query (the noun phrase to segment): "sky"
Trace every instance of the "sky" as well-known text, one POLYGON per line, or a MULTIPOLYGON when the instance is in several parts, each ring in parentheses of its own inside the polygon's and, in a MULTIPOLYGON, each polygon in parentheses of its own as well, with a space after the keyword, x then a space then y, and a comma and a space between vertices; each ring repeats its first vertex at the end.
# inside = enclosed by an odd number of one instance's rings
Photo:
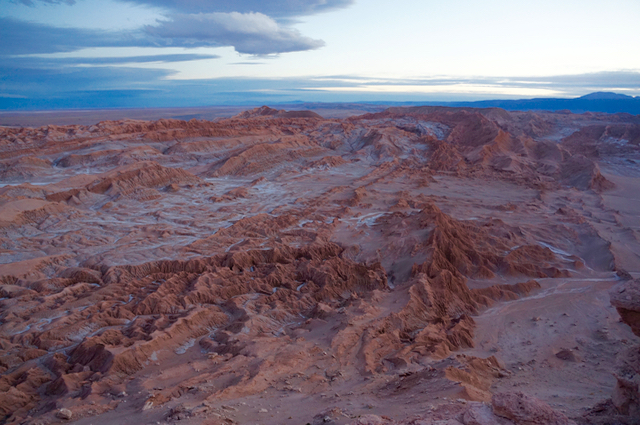
POLYGON ((414 102, 549 97, 575 97, 597 91, 612 91, 640 97, 640 1, 634 0, 421 0, 163 0, 0 0, 0 109, 126 108, 269 104, 300 102, 414 102))

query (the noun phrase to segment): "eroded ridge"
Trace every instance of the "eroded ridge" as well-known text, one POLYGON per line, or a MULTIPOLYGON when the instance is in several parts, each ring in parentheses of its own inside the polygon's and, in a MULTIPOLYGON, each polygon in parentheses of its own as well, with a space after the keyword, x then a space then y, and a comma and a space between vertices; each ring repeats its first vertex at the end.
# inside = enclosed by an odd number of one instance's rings
POLYGON ((4 423, 51 423, 71 420, 80 423, 287 423, 520 424, 633 422, 637 412, 637 338, 636 307, 640 213, 640 120, 628 115, 531 113, 432 107, 400 108, 343 119, 326 119, 310 111, 281 111, 264 107, 214 121, 109 121, 90 126, 50 126, 39 128, 0 128, 0 373, 0 414, 4 423), (614 287, 623 278, 629 287, 614 287))

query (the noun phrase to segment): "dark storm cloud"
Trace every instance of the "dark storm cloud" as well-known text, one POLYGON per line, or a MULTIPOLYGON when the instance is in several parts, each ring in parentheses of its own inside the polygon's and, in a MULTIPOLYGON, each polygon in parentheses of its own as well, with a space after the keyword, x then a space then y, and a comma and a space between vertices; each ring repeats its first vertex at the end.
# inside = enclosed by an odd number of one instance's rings
POLYGON ((257 12, 278 18, 283 17, 304 16, 326 11, 348 7, 356 1, 354 0, 243 0, 227 1, 229 0, 122 0, 143 5, 149 5, 173 10, 179 13, 190 13, 239 12, 244 13, 257 12))
POLYGON ((145 26, 145 32, 150 35, 161 38, 166 45, 175 46, 233 46, 237 52, 255 55, 261 55, 310 50, 322 47, 325 43, 320 40, 315 40, 301 35, 298 31, 282 27, 274 20, 268 16, 261 13, 244 13, 233 12, 229 13, 185 14, 174 14, 171 20, 158 22, 158 26, 145 26))

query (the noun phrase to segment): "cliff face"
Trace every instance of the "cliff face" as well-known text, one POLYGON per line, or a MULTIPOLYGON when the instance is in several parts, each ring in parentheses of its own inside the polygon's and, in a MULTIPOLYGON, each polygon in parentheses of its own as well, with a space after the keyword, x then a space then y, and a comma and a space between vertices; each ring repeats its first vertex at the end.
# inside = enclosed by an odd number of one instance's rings
MULTIPOLYGON (((637 414, 637 350, 630 329, 616 323, 605 295, 619 276, 640 272, 637 233, 640 193, 635 160, 640 160, 636 123, 619 116, 513 113, 495 109, 401 108, 339 120, 263 107, 220 121, 109 121, 90 126, 56 126, 0 129, 0 423, 42 423, 78 419, 101 423, 133 421, 204 423, 281 423, 285 422, 352 423, 542 424, 632 418, 637 414), (583 410, 603 401, 613 392, 612 408, 582 419, 583 410), (614 379, 608 365, 625 348, 614 379)), ((637 281, 611 292, 611 302, 638 336, 637 281)))

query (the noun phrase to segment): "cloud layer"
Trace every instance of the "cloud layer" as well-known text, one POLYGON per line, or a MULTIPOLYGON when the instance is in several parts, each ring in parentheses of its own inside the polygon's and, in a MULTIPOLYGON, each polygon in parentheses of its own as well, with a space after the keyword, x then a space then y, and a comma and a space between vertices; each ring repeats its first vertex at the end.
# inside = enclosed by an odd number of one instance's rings
MULTIPOLYGON (((239 53, 257 55, 276 54, 317 49, 324 45, 323 41, 305 36, 287 24, 294 17, 349 6, 354 0, 286 0, 264 1, 248 0, 231 2, 215 0, 120 0, 134 4, 151 6, 164 11, 165 19, 157 21, 157 25, 148 25, 135 31, 103 31, 80 28, 60 27, 0 16, 0 55, 11 55, 67 52, 89 47, 160 46, 188 47, 209 46, 233 46, 239 53)), ((75 0, 15 0, 14 2, 38 8, 38 4, 76 4, 75 0)))
POLYGON ((65 4, 72 5, 76 3, 76 1, 74 0, 15 0, 14 2, 22 4, 29 6, 35 6, 35 2, 40 2, 50 4, 65 4))
MULTIPOLYGON (((253 55, 262 60, 262 56, 317 49, 325 43, 301 33, 292 24, 295 18, 350 6, 355 0, 241 0, 233 1, 211 0, 122 0, 100 3, 116 20, 128 18, 120 9, 149 14, 137 22, 151 22, 159 16, 164 16, 150 25, 110 31, 87 28, 80 8, 97 4, 99 0, 0 0, 12 2, 11 8, 22 9, 13 15, 0 11, 0 109, 48 108, 186 106, 234 103, 261 103, 298 100, 313 101, 463 100, 474 100, 490 97, 539 97, 543 93, 571 97, 595 91, 616 91, 635 95, 640 94, 640 73, 635 71, 541 77, 429 78, 408 80, 378 78, 374 80, 353 75, 335 76, 317 75, 322 78, 239 79, 227 78, 183 81, 184 75, 170 70, 189 69, 186 65, 156 65, 162 63, 217 59, 215 55, 191 54, 165 54, 160 48, 137 53, 135 49, 128 49, 128 55, 159 52, 159 55, 78 58, 79 54, 55 55, 90 48, 231 46, 239 53, 253 55), (57 10, 74 18, 64 22, 78 22, 78 27, 60 27, 31 21, 30 12, 34 17, 57 10), (42 9, 34 10, 23 5, 42 9)), ((226 67, 219 75, 259 75, 260 68, 248 72, 240 66, 262 64, 266 73, 271 64, 286 58, 258 62, 242 58, 237 61, 225 48, 222 60, 199 63, 195 68, 203 71, 197 77, 206 76, 209 68, 226 67)), ((357 73, 357 67, 343 67, 336 59, 336 71, 357 73)), ((111 49, 109 55, 118 56, 117 49, 111 49)), ((305 75, 313 75, 315 68, 305 75)))
MULTIPOLYGON (((127 68, 126 64, 161 62, 166 63, 210 59, 217 59, 216 55, 184 54, 114 57, 55 57, 55 53, 66 53, 89 48, 138 47, 169 47, 232 46, 240 53, 254 55, 265 55, 316 49, 324 45, 324 41, 308 38, 286 24, 288 18, 348 6, 352 0, 277 0, 272 2, 242 1, 233 2, 188 0, 183 1, 121 0, 125 2, 164 8, 166 19, 136 30, 109 31, 83 28, 61 27, 0 15, 0 109, 66 108, 169 105, 184 97, 184 102, 211 103, 209 96, 224 93, 234 97, 239 87, 247 87, 246 82, 232 82, 233 90, 223 90, 231 84, 209 81, 202 86, 166 80, 176 72, 167 70, 127 68), (272 11, 278 18, 268 16, 272 11)), ((74 11, 75 0, 13 0, 14 3, 35 7, 54 7, 61 4, 70 5, 70 11, 74 11)))
POLYGON ((126 107, 167 107, 221 105, 229 104, 252 105, 301 101, 318 102, 390 102, 466 101, 493 98, 524 98, 545 96, 508 95, 461 93, 457 89, 460 85, 482 86, 495 93, 506 92, 523 92, 532 87, 556 91, 560 95, 576 97, 595 91, 616 91, 634 95, 640 95, 640 72, 615 72, 532 78, 511 78, 394 80, 390 79, 373 81, 355 76, 340 76, 311 79, 307 78, 288 78, 260 79, 226 78, 190 81, 169 79, 171 72, 165 70, 102 66, 88 67, 62 67, 51 66, 35 68, 43 64, 36 62, 30 65, 27 61, 35 58, 24 58, 25 62, 14 65, 0 64, 0 110, 126 107), (392 90, 361 90, 364 86, 382 85, 392 90), (410 91, 416 86, 422 86, 422 92, 410 91))
POLYGON ((228 13, 232 12, 249 13, 253 12, 265 14, 276 18, 287 17, 303 16, 347 7, 353 4, 355 0, 245 0, 236 0, 232 1, 224 0, 123 0, 133 3, 158 7, 169 9, 181 13, 213 13, 217 12, 228 13))
POLYGON ((136 46, 140 47, 153 45, 152 41, 142 36, 142 34, 132 33, 102 31, 76 28, 61 28, 42 24, 27 22, 10 18, 0 18, 0 61, 2 56, 67 52, 90 47, 125 47, 136 46))
POLYGON ((167 45, 178 46, 232 46, 240 53, 260 55, 309 50, 318 48, 324 45, 323 41, 302 36, 298 31, 281 27, 275 20, 261 13, 246 13, 230 12, 230 13, 188 14, 174 14, 171 20, 159 22, 157 26, 145 26, 145 32, 150 35, 161 38, 167 45))

